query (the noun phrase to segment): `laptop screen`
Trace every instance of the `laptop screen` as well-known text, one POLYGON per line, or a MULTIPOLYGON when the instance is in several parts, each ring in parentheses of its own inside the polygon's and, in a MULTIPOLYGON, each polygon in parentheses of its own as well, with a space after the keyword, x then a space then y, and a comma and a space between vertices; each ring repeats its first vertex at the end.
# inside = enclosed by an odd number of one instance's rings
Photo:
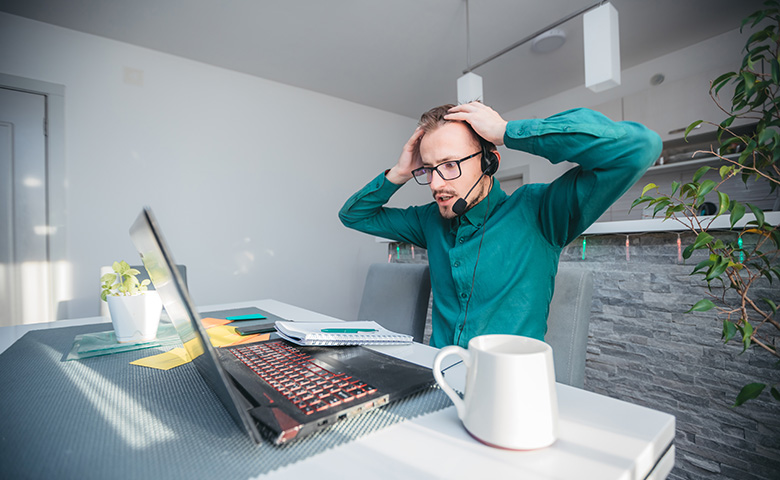
POLYGON ((256 433, 253 420, 245 410, 237 407, 240 397, 230 385, 226 374, 216 359, 216 354, 181 276, 157 222, 150 208, 145 206, 130 229, 130 235, 154 286, 161 298, 164 307, 196 368, 226 408, 237 424, 242 425, 254 437, 256 433))

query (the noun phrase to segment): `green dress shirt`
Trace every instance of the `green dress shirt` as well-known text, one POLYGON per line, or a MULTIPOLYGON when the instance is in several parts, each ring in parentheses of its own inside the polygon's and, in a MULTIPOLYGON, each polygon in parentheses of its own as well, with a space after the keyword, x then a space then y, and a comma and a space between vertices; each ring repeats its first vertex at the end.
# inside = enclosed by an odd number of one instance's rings
POLYGON ((613 122, 601 114, 587 109, 574 109, 543 119, 517 120, 508 123, 504 137, 506 147, 545 157, 553 163, 568 161, 578 164, 551 183, 523 185, 509 197, 495 180, 488 195, 459 218, 443 219, 435 202, 403 209, 383 207, 400 186, 392 183, 381 174, 350 198, 338 215, 345 226, 373 235, 408 243, 427 249, 433 296, 431 345, 438 347, 454 344, 466 347, 472 337, 493 333, 516 334, 543 340, 561 251, 602 215, 646 170, 660 155, 662 144, 658 135, 640 124, 629 122, 613 122))

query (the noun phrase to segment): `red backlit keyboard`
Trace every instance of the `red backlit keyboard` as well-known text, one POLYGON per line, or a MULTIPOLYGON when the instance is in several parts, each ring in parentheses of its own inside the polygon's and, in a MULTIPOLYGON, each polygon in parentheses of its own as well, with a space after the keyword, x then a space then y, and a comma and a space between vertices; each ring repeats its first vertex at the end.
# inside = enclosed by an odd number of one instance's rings
POLYGON ((280 341, 249 345, 232 349, 231 352, 267 383, 295 404, 304 414, 309 415, 365 396, 376 392, 376 388, 343 373, 334 373, 313 362, 313 357, 290 345, 280 341))

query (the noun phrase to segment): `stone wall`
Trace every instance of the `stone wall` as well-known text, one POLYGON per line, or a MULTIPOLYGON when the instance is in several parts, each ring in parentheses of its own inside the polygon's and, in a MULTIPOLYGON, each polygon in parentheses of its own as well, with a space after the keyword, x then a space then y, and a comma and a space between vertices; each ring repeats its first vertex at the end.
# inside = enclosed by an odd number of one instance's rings
MULTIPOLYGON (((721 320, 711 313, 685 314, 690 305, 706 294, 699 277, 689 274, 700 258, 692 258, 685 264, 678 263, 677 233, 630 234, 629 256, 626 260, 626 235, 587 236, 586 255, 582 259, 582 237, 566 247, 561 257, 562 266, 592 270, 594 277, 594 293, 586 365, 585 389, 672 414, 676 417, 676 464, 670 479, 733 478, 751 480, 780 478, 780 403, 771 399, 767 392, 740 407, 731 408, 735 397, 743 385, 756 381, 775 382, 780 378, 776 358, 755 347, 742 354, 738 340, 725 345, 721 340, 721 320)), ((428 261, 424 253, 416 248, 414 260, 409 245, 390 244, 389 259, 395 262, 428 261)), ((691 242, 692 236, 682 234, 682 247, 691 242)), ((763 285, 766 290, 780 288, 776 280, 774 285, 763 285)))

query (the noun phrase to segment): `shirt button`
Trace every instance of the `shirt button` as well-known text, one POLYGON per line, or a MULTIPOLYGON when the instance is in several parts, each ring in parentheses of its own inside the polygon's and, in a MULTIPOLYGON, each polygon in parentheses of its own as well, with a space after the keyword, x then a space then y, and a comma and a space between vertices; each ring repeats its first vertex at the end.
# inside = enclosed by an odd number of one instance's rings
POLYGON ((453 266, 457 268, 458 267, 460 266, 460 262, 459 261, 455 261, 457 262, 454 262, 453 266))
POLYGON ((462 244, 465 242, 465 238, 461 237, 460 239, 459 237, 459 243, 462 244))
POLYGON ((461 298, 465 298, 463 299, 467 298, 468 294, 467 296, 467 293, 463 292, 465 293, 461 293, 461 298))

